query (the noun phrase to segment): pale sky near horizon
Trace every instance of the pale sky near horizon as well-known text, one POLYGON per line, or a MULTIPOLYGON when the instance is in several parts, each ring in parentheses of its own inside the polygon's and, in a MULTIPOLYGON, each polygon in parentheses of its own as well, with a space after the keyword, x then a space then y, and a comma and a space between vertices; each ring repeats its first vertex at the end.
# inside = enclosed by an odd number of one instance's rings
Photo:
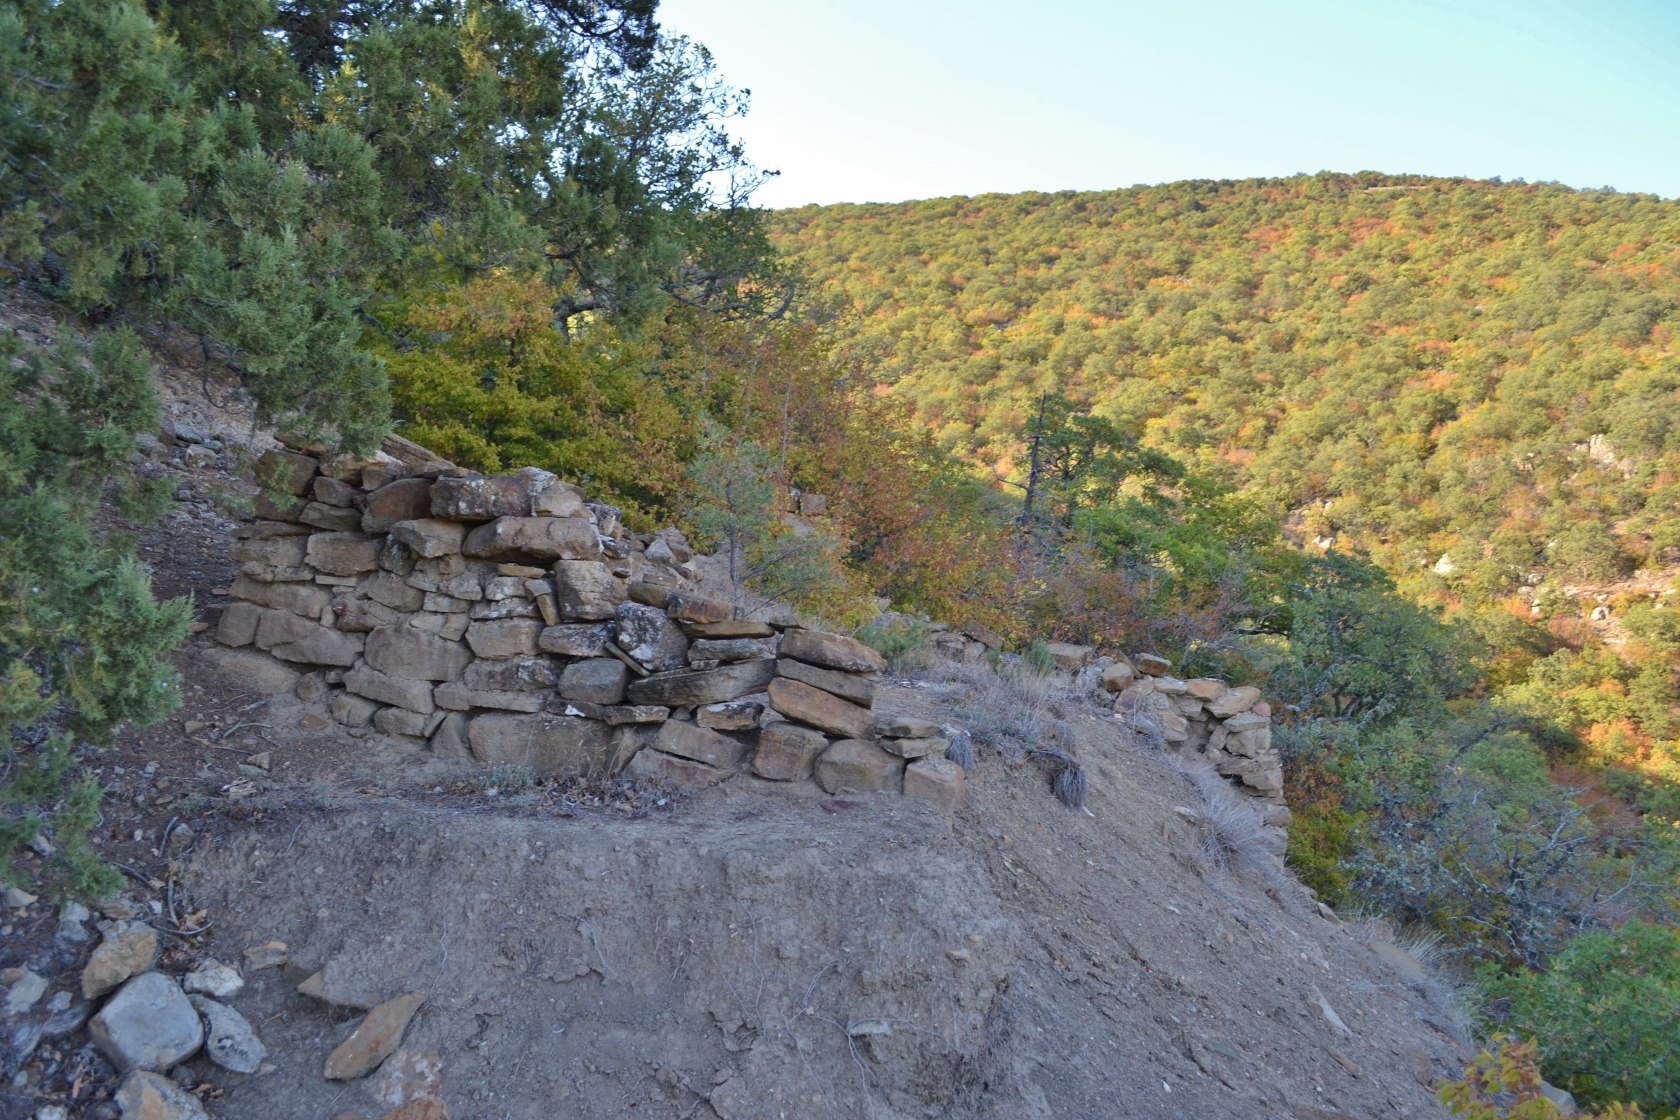
POLYGON ((754 197, 771 208, 842 201, 886 201, 993 192, 1109 189, 1189 178, 1231 179, 1333 170, 1544 180, 1680 197, 1680 0, 1308 0, 1160 2, 1069 0, 1038 16, 1027 4, 987 0, 856 0, 838 5, 789 0, 663 0, 660 23, 709 47, 726 81, 752 91, 752 110, 736 127, 755 163, 783 172, 754 197))

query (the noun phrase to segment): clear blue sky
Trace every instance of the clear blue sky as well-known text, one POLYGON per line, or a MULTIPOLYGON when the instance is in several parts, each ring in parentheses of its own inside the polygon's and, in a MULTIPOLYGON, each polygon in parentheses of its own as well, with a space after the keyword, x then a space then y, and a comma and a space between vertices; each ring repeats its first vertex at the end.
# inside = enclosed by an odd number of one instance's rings
POLYGON ((756 197, 772 207, 836 201, 888 201, 993 191, 1103 189, 1189 178, 1238 178, 1333 170, 1518 178, 1680 196, 1680 0, 1175 0, 1030 4, 972 0, 663 0, 661 24, 709 46, 728 81, 752 91, 752 112, 736 127, 758 164, 783 172, 756 197))

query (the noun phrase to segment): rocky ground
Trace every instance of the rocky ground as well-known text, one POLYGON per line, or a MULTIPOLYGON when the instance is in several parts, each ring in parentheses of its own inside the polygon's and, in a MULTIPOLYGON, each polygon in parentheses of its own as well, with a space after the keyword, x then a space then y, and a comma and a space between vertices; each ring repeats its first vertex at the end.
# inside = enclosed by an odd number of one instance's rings
MULTIPOLYGON (((1 1117, 320 1117, 880 1117, 1439 1117, 1432 1080, 1457 1074, 1467 1053, 1439 987, 1377 928, 1330 916, 1266 854, 1211 844, 1206 792, 1102 711, 1061 703, 1091 785, 1085 812, 1064 808, 1034 765, 983 752, 955 815, 911 799, 796 797, 746 776, 694 795, 611 782, 528 785, 339 726, 303 699, 263 700, 211 666, 203 633, 176 655, 188 685, 182 710, 164 726, 129 733, 93 762, 111 789, 99 834, 132 889, 90 913, 13 895, 0 926, 1 1117), (109 1057, 130 1045, 177 1046, 194 1055, 156 1061, 166 1076, 122 1082, 109 1057)), ((163 595, 190 594, 210 623, 233 573, 226 556, 231 512, 259 434, 186 368, 163 371, 170 423, 148 451, 148 467, 177 482, 178 510, 140 538, 163 595)), ((876 709, 960 725, 970 695, 940 677, 885 683, 876 709)), ((53 330, 45 316, 17 315, 14 329, 53 330)))

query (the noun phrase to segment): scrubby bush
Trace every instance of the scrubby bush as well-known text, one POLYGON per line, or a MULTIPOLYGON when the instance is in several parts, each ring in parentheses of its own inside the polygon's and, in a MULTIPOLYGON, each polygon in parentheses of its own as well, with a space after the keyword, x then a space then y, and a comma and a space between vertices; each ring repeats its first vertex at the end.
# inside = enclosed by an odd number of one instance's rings
POLYGON ((855 636, 886 659, 893 671, 899 673, 927 665, 929 625, 917 619, 901 618, 889 622, 879 619, 870 622, 858 629, 855 636))

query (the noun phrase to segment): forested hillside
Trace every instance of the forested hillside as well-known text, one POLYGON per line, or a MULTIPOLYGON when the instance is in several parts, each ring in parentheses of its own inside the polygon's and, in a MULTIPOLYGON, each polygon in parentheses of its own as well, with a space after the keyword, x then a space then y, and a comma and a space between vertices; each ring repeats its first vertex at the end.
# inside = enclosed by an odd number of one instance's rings
POLYGON ((1007 476, 1019 476, 1024 434, 1041 392, 1063 393, 1197 467, 1237 481, 1280 513, 1295 512, 1304 535, 1373 550, 1410 587, 1490 599, 1513 593, 1533 571, 1547 570, 1572 583, 1612 580, 1638 564, 1671 562, 1680 543, 1680 358, 1680 202, 1535 185, 1359 175, 1231 182, 1186 182, 1124 191, 954 198, 894 205, 811 207, 775 215, 776 244, 857 317, 846 343, 946 446, 1007 476), (1440 581, 1424 577, 1445 554, 1440 581))

